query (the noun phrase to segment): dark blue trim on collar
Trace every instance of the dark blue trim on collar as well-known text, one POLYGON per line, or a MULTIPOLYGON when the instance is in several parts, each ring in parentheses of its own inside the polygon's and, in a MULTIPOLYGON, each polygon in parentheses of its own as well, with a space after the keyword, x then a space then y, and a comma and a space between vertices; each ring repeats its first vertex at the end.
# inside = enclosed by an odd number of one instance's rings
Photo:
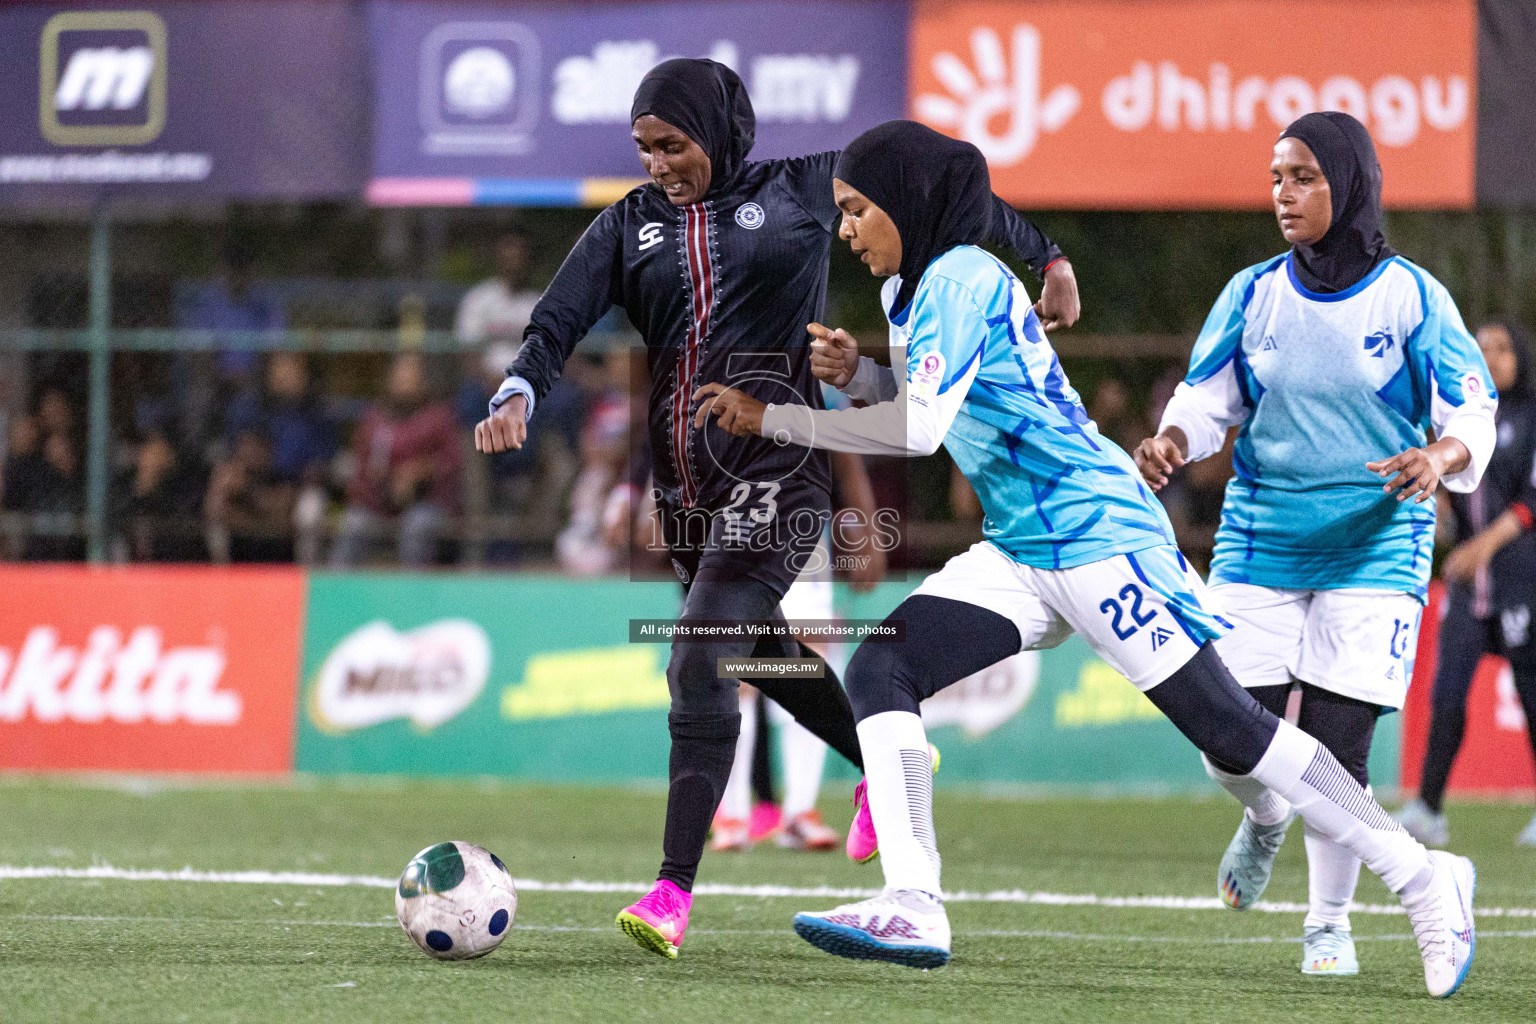
POLYGON ((1309 290, 1298 279, 1295 269, 1295 258, 1294 251, 1286 257, 1287 274, 1294 289, 1303 297, 1314 301, 1327 302, 1341 301, 1357 294, 1366 288, 1378 278, 1388 265, 1394 262, 1394 256, 1380 262, 1362 279, 1343 291, 1332 293, 1320 293, 1309 290))
MULTIPOLYGON (((892 311, 888 314, 888 318, 891 324, 900 327, 905 325, 910 315, 913 304, 913 300, 909 300, 906 306, 898 311, 892 311)), ((915 294, 913 298, 915 301, 915 294)))

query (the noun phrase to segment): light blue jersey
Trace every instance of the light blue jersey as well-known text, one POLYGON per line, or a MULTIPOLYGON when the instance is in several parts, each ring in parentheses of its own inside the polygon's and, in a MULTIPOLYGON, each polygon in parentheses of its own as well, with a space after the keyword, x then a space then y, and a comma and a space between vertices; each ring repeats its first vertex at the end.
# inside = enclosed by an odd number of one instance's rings
POLYGON ((1220 451, 1228 427, 1242 424, 1234 448, 1235 476, 1227 486, 1210 581, 1305 589, 1371 588, 1425 594, 1430 569, 1435 519, 1434 502, 1399 501, 1365 465, 1426 444, 1426 428, 1464 441, 1473 457, 1468 468, 1441 481, 1453 491, 1472 491, 1493 448, 1496 395, 1480 352, 1443 285, 1403 257, 1390 257, 1349 290, 1327 294, 1311 293, 1297 280, 1288 255, 1243 270, 1230 281, 1212 309, 1194 347, 1188 376, 1170 403, 1162 427, 1179 426, 1189 438, 1191 461, 1220 451))
MULTIPOLYGON (((1147 490, 1127 453, 1102 436, 1089 418, 1042 329, 1022 283, 996 258, 976 247, 962 245, 947 252, 928 266, 908 307, 890 317, 893 346, 906 343, 909 401, 938 407, 959 398, 959 408, 942 442, 977 492, 985 513, 984 536, 1018 562, 1041 568, 1072 567, 1173 542, 1173 532, 1162 506, 1147 490)), ((887 308, 901 284, 893 278, 883 293, 887 308)))
MULTIPOLYGON (((763 413, 761 432, 782 442, 867 454, 927 455, 943 444, 976 491, 985 512, 984 541, 953 560, 919 590, 949 596, 996 609, 1012 609, 1026 647, 1052 646, 1067 634, 1054 632, 1056 622, 1084 632, 1104 655, 1141 685, 1151 685, 1203 644, 1230 628, 1199 599, 1205 587, 1177 550, 1168 518, 1126 453, 1101 435, 1087 415, 1039 323, 1023 286, 1005 265, 979 248, 964 246, 951 249, 928 265, 908 307, 889 315, 893 366, 906 366, 902 381, 865 358, 843 390, 870 405, 850 410, 814 410, 798 405, 768 405, 763 413), (1012 573, 997 573, 989 551, 1016 568, 1012 573), (1055 595, 1046 606, 1039 604, 1046 590, 1055 595), (1024 614, 1019 606, 1050 610, 1024 614), (1172 621, 1158 617, 1165 607, 1172 621)), ((887 310, 901 287, 894 278, 882 293, 887 310)))

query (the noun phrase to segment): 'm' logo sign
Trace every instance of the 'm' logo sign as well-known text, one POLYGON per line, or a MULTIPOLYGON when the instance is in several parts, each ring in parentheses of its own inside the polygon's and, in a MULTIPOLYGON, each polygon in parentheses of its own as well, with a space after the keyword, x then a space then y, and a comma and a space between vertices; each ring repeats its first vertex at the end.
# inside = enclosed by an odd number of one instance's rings
POLYGON ((39 123, 43 137, 58 146, 135 146, 150 143, 164 130, 167 104, 166 70, 168 38, 163 20, 152 11, 74 11, 57 14, 45 24, 40 43, 39 123))

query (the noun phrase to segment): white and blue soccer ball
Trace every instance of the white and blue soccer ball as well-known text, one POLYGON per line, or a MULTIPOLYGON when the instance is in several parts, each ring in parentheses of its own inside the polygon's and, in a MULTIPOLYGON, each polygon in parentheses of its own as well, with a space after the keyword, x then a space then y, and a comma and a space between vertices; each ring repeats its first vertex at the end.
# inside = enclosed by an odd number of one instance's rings
POLYGON ((490 851, 468 843, 452 841, 435 844, 421 851, 407 864, 394 893, 397 917, 406 934, 429 956, 446 961, 482 957, 498 947, 510 931, 516 910, 517 898, 514 882, 504 863, 490 851))

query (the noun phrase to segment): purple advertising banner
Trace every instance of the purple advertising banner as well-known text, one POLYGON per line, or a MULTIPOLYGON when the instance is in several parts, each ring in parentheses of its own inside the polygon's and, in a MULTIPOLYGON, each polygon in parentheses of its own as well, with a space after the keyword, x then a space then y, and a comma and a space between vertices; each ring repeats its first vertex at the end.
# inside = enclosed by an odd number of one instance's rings
POLYGON ((727 64, 743 75, 759 123, 753 157, 777 157, 838 148, 870 126, 905 114, 908 4, 886 0, 780 0, 587 4, 583 5, 374 1, 368 5, 376 92, 374 176, 368 196, 377 205, 572 204, 603 205, 616 199, 643 175, 629 132, 629 106, 640 79, 655 64, 674 56, 708 56, 727 64))
POLYGON ((357 196, 363 186, 367 168, 369 91, 365 15, 360 5, 296 0, 257 2, 177 2, 113 7, 21 3, 0 5, 0 206, 50 206, 122 198, 155 200, 308 199, 357 196))

